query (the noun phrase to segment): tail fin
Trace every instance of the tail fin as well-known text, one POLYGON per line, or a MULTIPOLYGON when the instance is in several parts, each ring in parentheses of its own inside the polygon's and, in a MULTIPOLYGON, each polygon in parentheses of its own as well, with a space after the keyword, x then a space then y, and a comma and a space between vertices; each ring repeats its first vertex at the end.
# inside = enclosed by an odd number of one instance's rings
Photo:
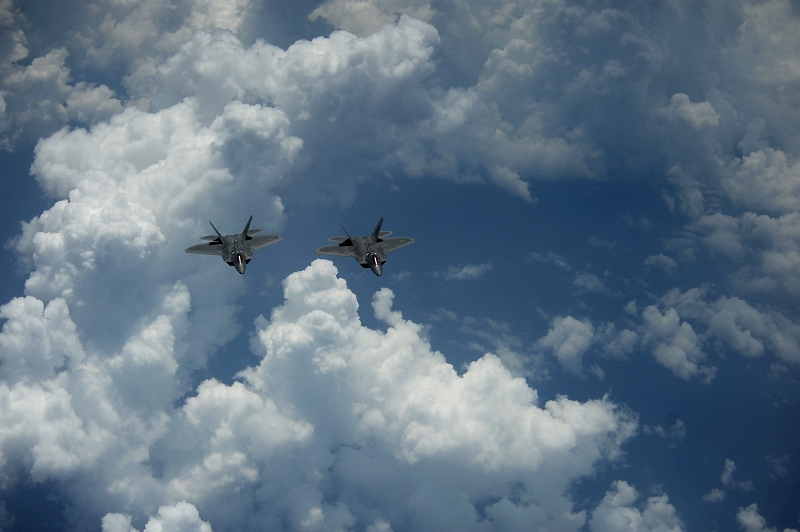
POLYGON ((375 228, 372 233, 372 236, 375 241, 380 241, 379 236, 381 227, 384 220, 384 219, 385 218, 381 217, 375 228))
POLYGON ((222 236, 215 226, 213 224, 210 220, 209 222, 217 235, 217 236, 221 243, 223 239, 222 236))
POLYGON ((344 240, 340 242, 339 246, 351 246, 353 245, 352 238, 341 223, 340 224, 340 225, 347 236, 347 239, 344 240))
POLYGON ((246 225, 243 230, 241 234, 243 240, 246 240, 248 237, 248 232, 250 225, 252 221, 252 215, 251 215, 248 220, 246 225))

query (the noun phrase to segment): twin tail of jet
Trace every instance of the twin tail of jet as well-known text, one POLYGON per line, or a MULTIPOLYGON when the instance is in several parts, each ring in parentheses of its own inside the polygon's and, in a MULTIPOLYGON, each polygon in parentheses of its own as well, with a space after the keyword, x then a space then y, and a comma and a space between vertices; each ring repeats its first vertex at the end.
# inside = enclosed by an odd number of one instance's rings
MULTIPOLYGON (((336 236, 328 239, 338 244, 317 248, 315 254, 353 257, 364 268, 370 268, 376 276, 381 276, 389 252, 414 243, 414 239, 407 237, 389 237, 392 231, 381 231, 383 220, 382 216, 372 233, 364 236, 353 237, 341 226, 347 236, 336 236)), ((186 253, 218 255, 229 265, 234 267, 240 274, 244 274, 247 265, 253 257, 253 251, 273 244, 283 240, 282 236, 272 234, 255 236, 261 229, 249 229, 252 219, 251 215, 241 234, 222 235, 210 221, 216 234, 200 237, 209 242, 192 246, 186 249, 186 253)))

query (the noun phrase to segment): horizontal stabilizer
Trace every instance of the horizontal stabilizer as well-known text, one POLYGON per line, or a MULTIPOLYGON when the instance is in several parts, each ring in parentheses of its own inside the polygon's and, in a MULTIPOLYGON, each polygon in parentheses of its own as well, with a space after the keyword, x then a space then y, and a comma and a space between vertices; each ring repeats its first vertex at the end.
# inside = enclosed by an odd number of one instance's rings
POLYGON ((248 236, 252 236, 262 231, 262 229, 249 229, 247 235, 248 236))
POLYGON ((329 241, 339 243, 344 241, 348 239, 348 237, 342 236, 335 236, 328 239, 329 241))
POLYGON ((378 238, 382 239, 392 234, 392 231, 382 231, 378 234, 378 238))
POLYGON ((217 235, 207 235, 205 236, 200 237, 201 240, 211 241, 219 239, 217 235))

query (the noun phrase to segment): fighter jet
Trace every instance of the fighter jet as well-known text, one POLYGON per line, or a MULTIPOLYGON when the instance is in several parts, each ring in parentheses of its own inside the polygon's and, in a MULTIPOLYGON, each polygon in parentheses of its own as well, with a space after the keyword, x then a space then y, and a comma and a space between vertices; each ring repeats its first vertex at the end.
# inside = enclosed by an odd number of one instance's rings
POLYGON ((216 234, 201 237, 202 240, 206 240, 210 242, 193 246, 186 248, 185 253, 213 255, 220 255, 228 265, 232 266, 241 274, 245 274, 246 266, 252 258, 253 252, 257 249, 271 245, 282 240, 282 236, 269 234, 253 237, 262 229, 249 229, 252 219, 252 214, 241 234, 227 235, 221 235, 214 225, 210 223, 216 234))
POLYGON ((325 246, 315 250, 316 254, 339 256, 352 256, 364 268, 369 268, 378 276, 382 275, 383 264, 387 261, 386 253, 414 243, 414 239, 406 237, 399 237, 385 238, 390 235, 392 231, 380 231, 383 220, 382 216, 372 233, 362 237, 351 237, 342 225, 342 228, 347 236, 335 236, 328 239, 339 244, 325 246))

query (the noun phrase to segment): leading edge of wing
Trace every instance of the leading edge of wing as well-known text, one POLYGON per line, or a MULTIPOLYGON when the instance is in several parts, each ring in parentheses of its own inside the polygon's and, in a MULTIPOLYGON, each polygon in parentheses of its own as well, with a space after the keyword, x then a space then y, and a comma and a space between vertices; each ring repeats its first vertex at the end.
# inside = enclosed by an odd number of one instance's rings
POLYGON ((414 243, 416 241, 412 238, 408 237, 391 237, 393 238, 382 239, 381 246, 388 252, 396 250, 414 243))
POLYGON ((351 246, 329 245, 316 249, 315 252, 317 254, 323 255, 340 256, 345 256, 349 257, 354 256, 354 248, 351 246))
POLYGON ((223 247, 222 244, 210 244, 201 244, 195 245, 185 249, 186 253, 198 254, 215 255, 221 255, 223 247))
POLYGON ((276 235, 266 234, 268 235, 255 236, 246 241, 248 246, 253 250, 259 249, 276 243, 284 239, 281 235, 276 235))

